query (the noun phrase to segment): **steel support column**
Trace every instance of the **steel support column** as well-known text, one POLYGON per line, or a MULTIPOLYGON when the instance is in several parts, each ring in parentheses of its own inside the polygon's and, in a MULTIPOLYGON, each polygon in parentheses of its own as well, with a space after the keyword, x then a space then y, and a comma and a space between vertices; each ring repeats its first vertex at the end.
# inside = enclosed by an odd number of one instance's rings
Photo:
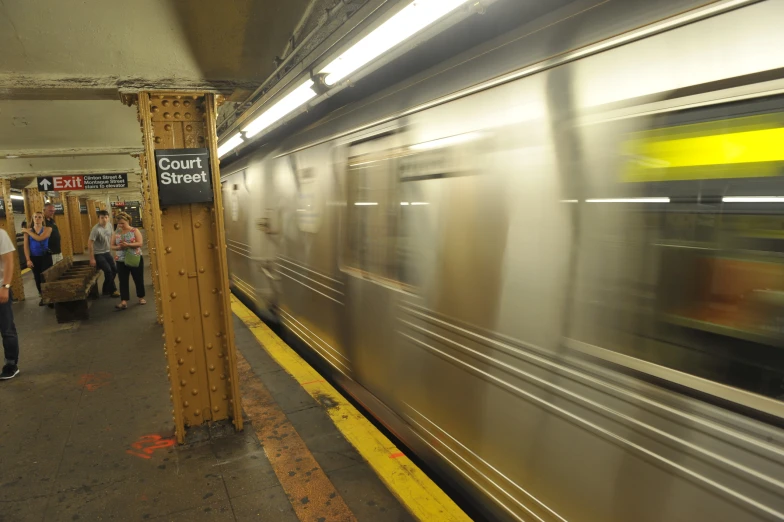
POLYGON ((60 240, 61 252, 64 257, 72 257, 74 253, 73 248, 69 207, 66 196, 57 196, 50 199, 53 204, 62 204, 63 208, 63 214, 55 214, 54 219, 60 233, 60 240))
MULTIPOLYGON (((5 229, 14 245, 16 245, 16 233, 10 188, 10 180, 2 179, 0 182, 0 198, 2 198, 3 204, 5 211, 5 216, 0 218, 0 228, 5 229)), ((14 301, 22 301, 25 299, 24 290, 21 274, 21 269, 27 267, 20 267, 17 255, 14 265, 14 276, 12 284, 12 290, 14 301)))
POLYGON ((23 192, 25 208, 26 220, 28 227, 32 226, 32 216, 34 212, 43 211, 44 205, 44 195, 39 192, 37 188, 24 188, 23 192))
POLYGON ((143 196, 142 207, 142 212, 143 226, 147 242, 150 271, 154 289, 157 320, 159 324, 163 324, 163 310, 160 283, 160 273, 158 261, 158 247, 156 243, 155 225, 152 213, 153 204, 150 186, 151 180, 147 167, 145 154, 140 154, 139 159, 141 170, 142 192, 143 196))
POLYGON ((93 223, 88 211, 82 214, 82 207, 87 208, 87 198, 79 198, 78 201, 80 222, 81 224, 83 252, 89 252, 89 235, 92 229, 93 223))
POLYGON ((160 275, 165 345, 177 439, 183 443, 186 427, 231 418, 236 429, 243 429, 228 279, 215 121, 217 109, 214 95, 189 93, 155 93, 141 92, 137 99, 139 118, 142 125, 147 173, 149 177, 150 207, 155 245, 159 246, 157 262, 160 275), (211 176, 214 202, 160 207, 154 156, 154 149, 194 148, 207 147, 211 154, 211 176))
POLYGON ((69 219, 71 230, 71 242, 73 254, 80 254, 84 253, 84 244, 80 211, 79 198, 76 196, 66 195, 67 207, 66 214, 69 219))

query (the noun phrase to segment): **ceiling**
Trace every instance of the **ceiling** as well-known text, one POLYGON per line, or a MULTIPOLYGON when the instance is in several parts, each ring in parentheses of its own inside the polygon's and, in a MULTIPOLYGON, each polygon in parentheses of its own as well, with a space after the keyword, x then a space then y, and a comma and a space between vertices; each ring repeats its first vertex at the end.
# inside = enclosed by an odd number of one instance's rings
POLYGON ((231 110, 234 101, 245 100, 275 69, 274 59, 288 48, 289 41, 338 0, 137 0, 130 2, 115 0, 81 0, 77 2, 31 2, 27 0, 0 0, 0 115, 0 177, 13 179, 13 187, 28 186, 38 175, 130 172, 129 178, 133 183, 126 192, 107 194, 121 198, 139 196, 137 153, 142 149, 141 134, 135 110, 121 104, 119 93, 145 89, 202 90, 223 93, 231 110))

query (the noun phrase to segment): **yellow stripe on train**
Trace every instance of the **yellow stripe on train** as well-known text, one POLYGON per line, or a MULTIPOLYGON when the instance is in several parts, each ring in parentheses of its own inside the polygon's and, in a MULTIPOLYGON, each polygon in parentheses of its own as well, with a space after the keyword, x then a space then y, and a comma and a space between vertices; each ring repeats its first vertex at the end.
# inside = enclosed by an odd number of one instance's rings
POLYGON ((778 176, 784 173, 784 127, 748 129, 748 117, 735 120, 729 120, 649 131, 625 143, 624 152, 630 157, 621 179, 626 182, 639 182, 760 177, 778 176), (719 122, 724 130, 732 129, 736 131, 710 134, 710 130, 715 131, 719 122))

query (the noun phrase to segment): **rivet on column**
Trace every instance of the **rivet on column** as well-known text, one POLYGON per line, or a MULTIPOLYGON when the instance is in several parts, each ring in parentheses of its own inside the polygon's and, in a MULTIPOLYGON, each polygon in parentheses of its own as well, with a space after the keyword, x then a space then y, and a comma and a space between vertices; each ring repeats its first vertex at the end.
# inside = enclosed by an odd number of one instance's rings
POLYGON ((201 224, 200 222, 196 222, 195 224, 194 222, 194 227, 196 228, 200 228, 201 224))
POLYGON ((188 401, 184 401, 183 403, 183 407, 187 408, 189 406, 189 402, 188 401))
POLYGON ((175 340, 176 343, 180 343, 182 342, 182 338, 180 337, 176 337, 175 340))
POLYGON ((175 118, 179 119, 181 115, 180 114, 179 112, 175 112, 174 115, 175 118))
POLYGON ((166 131, 171 131, 172 128, 170 124, 166 124, 165 123, 164 128, 166 131))
POLYGON ((181 275, 185 275, 185 273, 186 273, 184 269, 180 269, 178 273, 181 275))
POLYGON ((186 386, 186 384, 187 384, 185 380, 183 380, 185 379, 181 380, 180 384, 182 385, 180 386, 186 386))
POLYGON ((181 358, 178 360, 178 364, 181 365, 183 365, 185 361, 183 360, 185 359, 181 358))
POLYGON ((197 373, 196 372, 196 368, 195 367, 191 367, 190 369, 190 373, 193 374, 197 373))
POLYGON ((204 267, 200 267, 199 270, 200 273, 204 273, 205 272, 205 268, 204 267))
POLYGON ((183 314, 183 318, 186 320, 188 320, 190 318, 190 314, 186 312, 186 313, 183 314))
POLYGON ((213 410, 216 412, 220 411, 219 410, 219 406, 215 405, 217 406, 214 406, 213 410))
POLYGON ((203 313, 204 317, 208 317, 210 316, 210 312, 208 311, 206 311, 203 313))
POLYGON ((179 223, 175 223, 174 225, 174 229, 177 230, 181 229, 180 228, 180 224, 179 223))
POLYGON ((169 246, 168 245, 165 249, 166 253, 170 253, 172 252, 172 248, 169 246))
POLYGON ((195 396, 198 395, 198 390, 195 388, 193 388, 191 393, 195 396))
POLYGON ((191 347, 190 344, 187 348, 188 353, 189 352, 193 352, 194 349, 192 345, 191 347))
POLYGON ((211 343, 207 343, 206 346, 207 349, 210 350, 213 348, 213 344, 211 343))
POLYGON ((163 115, 163 117, 168 119, 168 118, 172 117, 171 116, 169 112, 165 112, 163 115))
POLYGON ((226 378, 225 374, 220 374, 220 379, 223 380, 226 378))
POLYGON ((177 296, 176 292, 172 292, 170 295, 171 298, 173 299, 177 297, 177 296))
POLYGON ((195 410, 194 413, 195 416, 200 416, 201 413, 200 410, 195 410))
POLYGON ((217 391, 217 386, 213 385, 211 388, 212 391, 215 392, 217 391))

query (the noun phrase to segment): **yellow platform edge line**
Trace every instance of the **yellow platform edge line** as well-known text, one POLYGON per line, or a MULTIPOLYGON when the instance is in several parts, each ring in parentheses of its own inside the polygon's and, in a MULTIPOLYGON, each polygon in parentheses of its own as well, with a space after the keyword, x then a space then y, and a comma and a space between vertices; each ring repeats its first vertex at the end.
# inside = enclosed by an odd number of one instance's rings
POLYGON ((325 409, 336 427, 370 466, 384 484, 415 518, 424 522, 448 521, 459 522, 471 520, 427 475, 406 456, 401 456, 399 449, 317 372, 232 294, 231 299, 232 311, 251 331, 264 350, 316 400, 327 395, 338 407, 325 409))

